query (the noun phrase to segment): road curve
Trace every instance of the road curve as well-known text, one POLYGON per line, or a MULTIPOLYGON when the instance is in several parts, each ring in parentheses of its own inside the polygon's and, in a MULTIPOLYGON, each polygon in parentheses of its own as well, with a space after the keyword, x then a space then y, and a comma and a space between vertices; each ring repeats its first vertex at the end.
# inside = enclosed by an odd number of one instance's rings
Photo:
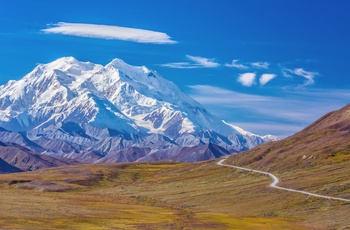
POLYGON ((341 201, 350 202, 350 199, 341 198, 329 196, 326 196, 308 192, 304 191, 286 188, 278 186, 277 185, 280 181, 278 177, 271 173, 266 172, 252 169, 236 166, 226 164, 222 163, 227 159, 225 158, 215 163, 218 165, 226 167, 230 167, 236 169, 244 170, 246 171, 258 173, 266 175, 272 178, 274 180, 273 181, 270 185, 270 187, 277 189, 283 190, 291 192, 300 193, 311 196, 321 198, 333 200, 337 200, 341 201))

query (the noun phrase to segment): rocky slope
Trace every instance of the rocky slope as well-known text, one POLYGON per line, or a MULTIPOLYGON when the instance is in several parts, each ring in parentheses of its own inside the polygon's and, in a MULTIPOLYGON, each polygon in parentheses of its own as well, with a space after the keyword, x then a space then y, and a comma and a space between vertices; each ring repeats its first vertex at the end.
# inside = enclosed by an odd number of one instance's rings
POLYGON ((18 172, 22 172, 22 170, 20 170, 20 169, 13 166, 7 163, 7 162, 0 158, 0 174, 13 173, 18 172))
MULTIPOLYGON (((61 160, 57 158, 46 155, 39 154, 35 153, 28 149, 22 146, 16 144, 10 143, 6 143, 0 142, 0 159, 5 161, 12 166, 22 171, 33 171, 41 168, 45 168, 77 164, 78 162, 72 160, 66 159, 61 160)), ((0 166, 0 171, 4 170, 0 166)))

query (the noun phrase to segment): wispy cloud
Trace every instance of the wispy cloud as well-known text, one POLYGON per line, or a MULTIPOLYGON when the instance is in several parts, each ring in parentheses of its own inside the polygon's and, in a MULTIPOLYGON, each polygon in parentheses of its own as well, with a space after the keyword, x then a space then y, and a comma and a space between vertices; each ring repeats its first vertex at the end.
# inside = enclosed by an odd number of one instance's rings
POLYGON ((215 59, 210 59, 202 57, 187 55, 186 56, 186 57, 196 63, 200 66, 206 68, 215 68, 220 66, 221 65, 213 60, 215 59))
POLYGON ((240 74, 238 79, 236 80, 239 82, 244 86, 249 87, 253 85, 254 83, 255 85, 255 80, 256 74, 254 73, 243 73, 245 74, 240 74))
POLYGON ((192 69, 199 68, 199 66, 197 65, 192 64, 194 63, 184 62, 173 62, 175 63, 171 63, 161 64, 161 66, 170 68, 181 69, 192 69))
POLYGON ((282 73, 285 78, 293 78, 292 74, 290 74, 294 72, 293 71, 289 69, 285 68, 281 70, 282 73))
POLYGON ((188 88, 192 89, 194 97, 200 102, 204 102, 206 104, 224 104, 228 105, 233 104, 244 102, 258 102, 271 101, 272 98, 269 97, 250 94, 241 93, 234 91, 218 87, 207 85, 190 85, 192 86, 188 86, 188 88))
POLYGON ((268 69, 268 68, 270 64, 267 62, 254 62, 250 64, 252 65, 251 66, 255 68, 262 69, 268 69))
POLYGON ((287 94, 288 98, 255 95, 253 94, 241 93, 231 90, 205 85, 189 86, 193 91, 192 96, 201 103, 205 105, 230 108, 235 109, 245 109, 246 114, 253 113, 258 115, 258 117, 265 116, 271 118, 276 118, 291 121, 304 121, 309 119, 315 117, 315 113, 306 113, 307 109, 312 109, 315 105, 308 102, 316 99, 311 97, 300 102, 300 97, 303 97, 303 93, 299 91, 289 91, 287 94))
POLYGON ((232 60, 232 63, 230 64, 225 64, 226 67, 241 69, 248 69, 249 67, 242 64, 239 64, 238 61, 240 60, 232 60))
POLYGON ((282 72, 285 77, 292 78, 293 76, 294 75, 299 76, 305 78, 305 80, 303 86, 313 85, 314 83, 314 78, 320 73, 314 72, 305 71, 303 68, 297 68, 293 70, 289 69, 283 69, 282 72))
POLYGON ((280 89, 281 92, 276 92, 276 96, 264 96, 237 92, 232 90, 206 85, 189 86, 190 89, 189 94, 196 100, 205 106, 210 112, 232 124, 240 126, 240 124, 245 123, 241 127, 254 133, 263 134, 267 133, 284 137, 292 134, 300 130, 325 114, 333 110, 338 109, 347 104, 350 96, 350 90, 328 89, 312 89, 298 88, 280 89), (257 123, 267 125, 264 127, 256 125, 257 123))
POLYGON ((185 69, 205 68, 216 68, 220 66, 220 64, 214 61, 216 60, 212 59, 197 56, 187 55, 186 54, 186 58, 193 62, 175 62, 171 63, 161 64, 161 66, 170 68, 185 69))
POLYGON ((319 74, 315 72, 311 72, 305 71, 305 70, 301 68, 298 68, 294 70, 294 74, 298 75, 299 76, 303 77, 307 80, 304 82, 304 86, 309 85, 315 84, 314 83, 314 79, 316 75, 317 75, 319 74))
POLYGON ((259 82, 261 86, 263 86, 273 79, 278 75, 274 74, 262 74, 260 77, 259 82))
POLYGON ((74 23, 59 22, 59 23, 53 25, 52 24, 50 28, 42 29, 43 32, 48 33, 69 35, 83 37, 96 38, 105 39, 120 40, 131 41, 141 43, 168 44, 173 44, 178 42, 171 40, 170 36, 165 33, 161 32, 134 28, 115 26, 94 24, 74 23))

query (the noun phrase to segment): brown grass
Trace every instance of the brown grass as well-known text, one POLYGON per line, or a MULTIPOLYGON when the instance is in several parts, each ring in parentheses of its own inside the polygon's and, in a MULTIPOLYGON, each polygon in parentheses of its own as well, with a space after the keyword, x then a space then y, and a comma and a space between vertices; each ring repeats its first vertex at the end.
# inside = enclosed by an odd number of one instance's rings
POLYGON ((73 166, 43 170, 33 172, 4 175, 0 175, 0 228, 19 229, 329 229, 350 226, 349 215, 349 205, 335 201, 329 201, 309 197, 299 194, 291 194, 269 188, 270 179, 264 176, 217 166, 212 161, 192 164, 135 164, 109 164, 73 166))

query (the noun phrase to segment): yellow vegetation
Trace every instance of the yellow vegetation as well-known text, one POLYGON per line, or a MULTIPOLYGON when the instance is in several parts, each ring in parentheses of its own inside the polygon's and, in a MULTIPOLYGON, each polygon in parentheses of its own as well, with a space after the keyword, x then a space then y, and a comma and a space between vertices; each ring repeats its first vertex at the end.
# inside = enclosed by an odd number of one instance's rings
MULTIPOLYGON (((349 205, 335 201, 327 201, 298 194, 291 194, 269 188, 270 179, 264 176, 236 170, 215 165, 212 161, 188 164, 183 163, 173 164, 158 163, 152 164, 146 163, 85 165, 56 168, 27 173, 0 175, 0 228, 15 229, 317 229, 342 227, 350 225, 348 218, 349 205), (66 190, 60 190, 61 186, 70 187, 66 190)), ((344 184, 342 188, 337 188, 339 191, 348 187, 344 184)))

